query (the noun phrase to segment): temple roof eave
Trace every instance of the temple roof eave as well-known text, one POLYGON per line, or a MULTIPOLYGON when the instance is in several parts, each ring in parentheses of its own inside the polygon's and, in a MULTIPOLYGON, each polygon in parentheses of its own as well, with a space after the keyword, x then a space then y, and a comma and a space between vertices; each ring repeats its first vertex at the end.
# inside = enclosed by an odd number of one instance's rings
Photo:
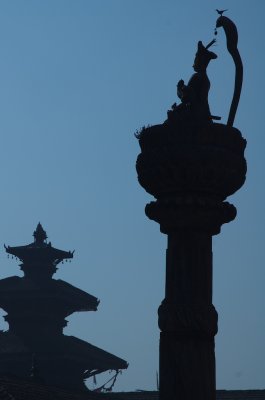
POLYGON ((20 260, 25 261, 30 257, 30 259, 37 257, 41 258, 45 257, 45 260, 49 259, 54 260, 58 260, 69 259, 73 258, 74 252, 61 250, 53 247, 49 244, 45 243, 38 244, 34 242, 30 244, 23 246, 4 246, 7 253, 19 258, 20 260))
POLYGON ((65 344, 69 350, 68 356, 72 356, 87 364, 87 370, 92 369, 88 366, 93 364, 93 369, 103 370, 112 370, 127 369, 129 364, 124 360, 117 356, 87 342, 73 336, 69 336, 65 335, 64 340, 65 344))
POLYGON ((5 309, 5 305, 11 303, 20 301, 20 303, 31 299, 34 301, 44 300, 49 298, 56 302, 61 299, 65 299, 64 301, 66 308, 68 308, 67 316, 75 312, 90 311, 97 311, 100 300, 96 297, 60 279, 56 280, 54 279, 43 282, 38 282, 22 277, 15 276, 1 279, 0 280, 0 306, 5 309))
MULTIPOLYGON (((58 339, 54 337, 52 341, 43 342, 42 338, 39 339, 35 338, 34 345, 34 349, 40 358, 42 354, 46 356, 48 352, 52 359, 52 353, 55 358, 63 356, 66 359, 70 359, 84 366, 84 369, 90 370, 94 369, 101 370, 112 370, 127 369, 128 363, 119 357, 74 336, 64 335, 58 339)), ((29 347, 25 340, 23 340, 13 333, 0 331, 0 352, 1 358, 5 357, 9 355, 13 357, 17 356, 19 357, 23 354, 32 354, 33 349, 29 347), (10 351, 12 348, 12 356, 10 351)))

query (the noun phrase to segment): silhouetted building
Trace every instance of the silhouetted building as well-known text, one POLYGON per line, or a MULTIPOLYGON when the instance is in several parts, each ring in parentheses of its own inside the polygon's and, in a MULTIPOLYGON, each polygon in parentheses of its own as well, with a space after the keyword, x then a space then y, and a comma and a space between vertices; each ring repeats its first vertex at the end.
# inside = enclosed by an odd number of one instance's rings
POLYGON ((127 368, 127 362, 103 350, 73 336, 63 335, 63 329, 67 323, 65 318, 75 312, 84 311, 96 311, 99 302, 97 298, 77 288, 62 280, 56 280, 52 278, 57 269, 59 263, 73 258, 73 253, 57 249, 47 242, 47 234, 39 223, 34 233, 34 242, 26 246, 6 247, 6 252, 21 261, 20 268, 25 273, 23 277, 14 276, 0 280, 0 307, 7 312, 5 319, 10 326, 7 332, 0 331, 0 376, 28 379, 42 385, 52 386, 75 390, 86 390, 84 380, 96 374, 109 370, 118 370, 127 368))

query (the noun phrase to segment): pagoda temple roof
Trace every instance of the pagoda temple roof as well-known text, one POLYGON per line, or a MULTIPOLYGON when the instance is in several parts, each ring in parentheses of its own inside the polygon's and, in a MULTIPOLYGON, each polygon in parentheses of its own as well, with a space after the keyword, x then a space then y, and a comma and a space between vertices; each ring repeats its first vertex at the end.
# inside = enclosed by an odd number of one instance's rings
POLYGON ((64 297, 64 303, 69 306, 69 313, 77 311, 96 311, 99 301, 97 298, 74 286, 62 280, 53 279, 42 281, 36 281, 22 277, 14 276, 6 278, 0 280, 0 307, 1 305, 1 300, 9 298, 10 300, 15 301, 25 297, 35 299, 41 296, 43 298, 47 297, 56 299, 64 297))
MULTIPOLYGON (((128 367, 128 363, 124 360, 87 342, 72 336, 63 335, 62 337, 56 338, 52 338, 52 340, 45 341, 41 339, 34 341, 34 350, 41 358, 41 354, 47 355, 47 353, 57 355, 63 354, 65 358, 69 357, 69 358, 78 360, 83 364, 88 371, 97 370, 101 371, 125 369, 128 367)), ((12 333, 0 331, 0 356, 2 357, 6 354, 17 354, 26 353, 33 354, 33 349, 28 346, 25 340, 12 333)))
POLYGON ((18 258, 22 261, 26 263, 35 263, 41 262, 42 264, 47 262, 56 265, 65 259, 69 259, 73 258, 74 252, 61 250, 56 248, 52 247, 51 242, 46 242, 47 235, 43 228, 39 222, 36 229, 33 234, 34 238, 34 242, 27 245, 21 246, 15 246, 13 247, 9 246, 5 246, 6 252, 18 258))
POLYGON ((128 363, 124 360, 110 353, 87 342, 73 336, 64 336, 64 342, 63 349, 64 353, 68 349, 69 353, 67 354, 72 354, 76 356, 78 353, 80 358, 86 358, 90 362, 91 368, 99 370, 112 370, 127 369, 128 363))
POLYGON ((73 252, 69 251, 68 252, 52 247, 50 242, 48 243, 44 243, 40 245, 34 242, 27 245, 11 247, 12 246, 5 246, 6 252, 18 258, 22 261, 26 261, 40 259, 45 260, 53 260, 56 264, 60 262, 65 259, 73 258, 73 252))

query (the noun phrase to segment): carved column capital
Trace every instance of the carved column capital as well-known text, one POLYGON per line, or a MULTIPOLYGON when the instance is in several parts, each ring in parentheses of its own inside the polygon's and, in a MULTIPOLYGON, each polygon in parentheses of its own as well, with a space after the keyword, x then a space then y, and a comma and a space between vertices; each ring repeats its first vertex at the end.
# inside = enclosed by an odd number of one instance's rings
POLYGON ((236 208, 224 200, 239 189, 244 183, 247 168, 244 153, 246 142, 238 129, 219 124, 211 123, 199 125, 187 124, 169 125, 165 124, 144 128, 138 135, 141 152, 138 157, 136 165, 139 183, 157 199, 146 206, 146 215, 160 224, 163 233, 181 229, 204 230, 215 234, 219 233, 222 224, 232 221, 236 215, 236 208))
POLYGON ((205 339, 212 340, 217 333, 218 329, 217 325, 218 319, 218 315, 213 305, 211 304, 207 305, 201 304, 175 304, 164 300, 161 304, 158 310, 158 323, 160 330, 164 333, 173 333, 177 339, 186 338, 199 339, 205 339))
POLYGON ((176 195, 175 197, 159 199, 146 205, 145 212, 150 219, 159 223, 161 232, 168 234, 175 231, 186 230, 194 231, 198 230, 210 233, 211 235, 218 234, 222 225, 231 221, 236 217, 236 208, 228 202, 222 202, 212 198, 193 194, 191 195, 176 195))

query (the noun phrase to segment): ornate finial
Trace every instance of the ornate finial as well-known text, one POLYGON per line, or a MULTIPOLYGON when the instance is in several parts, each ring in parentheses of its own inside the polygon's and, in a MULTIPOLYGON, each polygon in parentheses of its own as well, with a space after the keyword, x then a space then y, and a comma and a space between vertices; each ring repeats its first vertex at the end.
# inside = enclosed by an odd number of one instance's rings
POLYGON ((228 9, 222 10, 220 10, 216 9, 217 13, 221 16, 222 16, 224 12, 228 11, 228 9))
POLYGON ((37 226, 37 227, 33 234, 34 238, 35 238, 35 242, 39 243, 43 243, 45 239, 46 240, 47 239, 47 235, 42 226, 39 222, 37 226))

